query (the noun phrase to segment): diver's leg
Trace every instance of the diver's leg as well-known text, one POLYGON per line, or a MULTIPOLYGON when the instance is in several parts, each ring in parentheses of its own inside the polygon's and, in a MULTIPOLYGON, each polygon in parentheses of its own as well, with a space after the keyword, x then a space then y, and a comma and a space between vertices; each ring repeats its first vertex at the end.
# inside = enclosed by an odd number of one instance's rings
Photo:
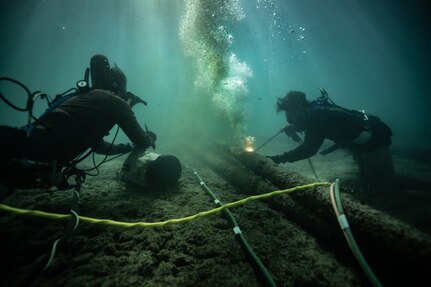
POLYGON ((389 148, 385 146, 383 147, 379 147, 371 151, 364 153, 356 154, 355 159, 358 164, 359 169, 359 173, 360 179, 363 185, 373 190, 388 190, 394 187, 395 175, 392 158, 389 148))

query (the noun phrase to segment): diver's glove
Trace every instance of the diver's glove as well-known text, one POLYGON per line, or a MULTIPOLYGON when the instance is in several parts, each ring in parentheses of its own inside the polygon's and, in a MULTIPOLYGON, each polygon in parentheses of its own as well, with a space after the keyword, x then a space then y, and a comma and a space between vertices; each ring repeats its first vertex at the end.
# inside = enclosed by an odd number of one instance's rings
POLYGON ((281 158, 281 156, 277 155, 273 156, 265 156, 270 159, 275 163, 278 164, 283 162, 281 158))
POLYGON ((148 146, 153 148, 155 151, 156 147, 155 143, 157 139, 157 135, 153 132, 149 131, 146 131, 147 138, 149 143, 148 146))

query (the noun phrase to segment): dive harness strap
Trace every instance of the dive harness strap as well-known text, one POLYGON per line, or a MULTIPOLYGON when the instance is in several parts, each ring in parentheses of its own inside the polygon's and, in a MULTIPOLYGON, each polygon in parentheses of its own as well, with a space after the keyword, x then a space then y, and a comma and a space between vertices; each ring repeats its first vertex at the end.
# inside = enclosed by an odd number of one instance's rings
MULTIPOLYGON (((370 120, 365 110, 361 110, 358 112, 360 112, 363 118, 363 123, 364 123, 362 131, 361 131, 357 137, 350 141, 353 143, 360 138, 363 134, 364 133, 368 133, 370 134, 369 137, 371 136, 373 130, 372 129, 370 123, 369 125, 370 120)), ((327 148, 320 152, 321 155, 326 155, 340 148, 347 146, 349 144, 344 144, 336 143, 331 146, 327 148)))

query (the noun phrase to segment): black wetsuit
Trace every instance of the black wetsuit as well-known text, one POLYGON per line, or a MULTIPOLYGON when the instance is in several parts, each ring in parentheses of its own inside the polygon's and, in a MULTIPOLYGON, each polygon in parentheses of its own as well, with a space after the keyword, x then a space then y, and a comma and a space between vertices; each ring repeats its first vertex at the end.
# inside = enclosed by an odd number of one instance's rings
POLYGON ((332 140, 338 147, 347 148, 356 153, 362 153, 370 151, 379 146, 390 146, 392 133, 389 127, 376 117, 371 115, 365 115, 361 112, 348 110, 337 106, 329 105, 322 106, 316 103, 311 103, 306 116, 301 122, 298 130, 304 131, 305 135, 303 144, 292 150, 280 155, 272 157, 275 162, 293 162, 307 158, 317 153, 323 142, 326 139, 332 140), (360 135, 364 130, 369 130, 371 137, 367 142, 360 144, 353 143, 360 135))
POLYGON ((25 181, 22 174, 10 166, 10 160, 23 159, 41 162, 51 162, 55 160, 60 163, 68 163, 84 152, 89 148, 93 148, 96 152, 104 154, 116 154, 128 151, 126 145, 112 145, 103 141, 104 138, 116 123, 136 146, 145 148, 149 146, 147 134, 140 126, 130 106, 121 98, 106 90, 93 90, 87 93, 73 96, 37 121, 31 136, 27 137, 25 131, 5 126, 0 126, 0 176, 2 181, 8 181, 11 185, 15 185, 16 181, 25 181))
MULTIPOLYGON (((72 160, 88 148, 94 148, 101 153, 105 153, 109 147, 101 141, 105 137, 115 124, 118 124, 123 131, 135 145, 146 148, 148 145, 146 134, 137 121, 133 112, 128 104, 121 98, 108 91, 102 90, 92 90, 91 92, 75 96, 65 102, 38 121, 37 125, 32 137, 36 146, 49 144, 52 148, 49 153, 42 156, 32 155, 40 160, 52 160, 54 157, 61 161, 68 161, 72 160)), ((116 153, 113 149, 118 148, 114 145, 109 153, 113 154, 116 153)))

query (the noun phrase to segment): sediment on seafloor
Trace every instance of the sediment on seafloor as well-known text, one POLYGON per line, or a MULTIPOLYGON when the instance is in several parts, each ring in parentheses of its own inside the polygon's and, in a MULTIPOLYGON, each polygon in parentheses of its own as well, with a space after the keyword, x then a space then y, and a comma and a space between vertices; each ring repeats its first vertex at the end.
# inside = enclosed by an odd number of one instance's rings
MULTIPOLYGON (((431 240, 428 235, 386 214, 358 201, 343 191, 341 195, 344 209, 352 231, 365 257, 373 269, 387 282, 400 282, 406 278, 424 279, 431 270, 431 240)), ((206 153, 200 155, 214 170, 239 189, 248 194, 259 194, 278 189, 284 189, 311 183, 311 180, 287 169, 279 167, 266 158, 255 153, 248 153, 237 147, 219 144, 214 154, 206 153)), ((353 257, 350 253, 332 208, 328 187, 316 187, 311 189, 298 191, 285 195, 274 197, 266 201, 272 208, 282 211, 288 219, 293 221, 299 225, 335 252, 342 258, 353 257)))

